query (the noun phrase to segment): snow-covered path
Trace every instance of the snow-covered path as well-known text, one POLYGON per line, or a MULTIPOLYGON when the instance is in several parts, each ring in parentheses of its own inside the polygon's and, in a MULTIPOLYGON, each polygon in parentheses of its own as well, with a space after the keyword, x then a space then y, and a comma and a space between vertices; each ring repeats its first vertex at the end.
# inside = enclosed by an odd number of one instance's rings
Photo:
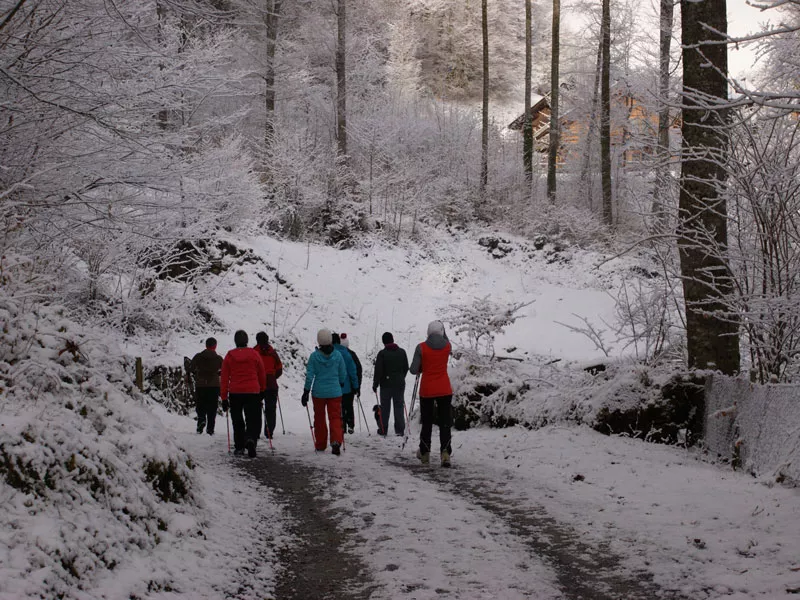
MULTIPOLYGON (((275 599, 312 598, 421 600, 431 598, 554 598, 584 599, 689 598, 781 598, 800 586, 798 547, 800 540, 800 498, 797 490, 766 486, 751 478, 700 462, 684 450, 600 435, 585 428, 552 427, 537 431, 520 430, 456 432, 453 470, 420 466, 413 457, 414 438, 402 452, 400 437, 378 438, 363 431, 347 438, 346 452, 340 457, 312 452, 309 433, 296 427, 285 435, 277 434, 274 454, 262 443, 256 460, 228 458, 224 439, 179 433, 186 446, 214 459, 208 467, 227 480, 243 479, 253 499, 254 513, 241 515, 244 528, 255 517, 266 520, 271 544, 280 548, 263 559, 276 561, 274 587, 268 582, 253 594, 246 584, 224 596, 244 600, 269 597, 266 590, 275 590, 275 599)), ((246 583, 253 575, 246 568, 239 574, 246 583)))

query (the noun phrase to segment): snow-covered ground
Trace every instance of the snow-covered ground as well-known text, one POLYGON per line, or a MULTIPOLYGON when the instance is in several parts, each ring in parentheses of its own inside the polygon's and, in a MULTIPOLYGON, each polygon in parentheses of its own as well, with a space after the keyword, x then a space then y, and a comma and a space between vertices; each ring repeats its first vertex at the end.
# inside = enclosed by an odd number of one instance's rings
MULTIPOLYGON (((495 345, 498 350, 540 365, 550 360, 581 361, 597 357, 593 343, 555 322, 575 322, 574 314, 597 321, 613 319, 613 294, 633 264, 619 259, 594 268, 604 257, 590 252, 542 250, 506 235, 511 253, 496 258, 468 232, 451 239, 444 232, 425 247, 412 250, 380 247, 342 251, 264 238, 231 241, 253 249, 265 261, 239 265, 200 286, 196 295, 224 326, 206 331, 125 340, 125 352, 150 364, 178 364, 201 349, 204 338, 214 334, 223 353, 232 346, 233 330, 268 331, 286 366, 280 394, 285 433, 277 433, 273 455, 262 441, 258 457, 267 472, 278 461, 294 461, 324 485, 320 497, 333 508, 343 545, 364 563, 364 582, 372 599, 473 598, 577 598, 596 585, 598 598, 684 597, 699 598, 776 598, 800 588, 800 500, 797 490, 783 488, 704 462, 698 453, 619 437, 606 437, 582 427, 555 425, 540 430, 480 428, 454 434, 454 470, 418 466, 413 458, 417 432, 401 452, 401 438, 376 439, 370 410, 374 400, 366 383, 362 400, 373 436, 360 421, 342 457, 313 453, 306 412, 299 404, 303 378, 302 360, 313 348, 317 329, 324 326, 347 333, 365 368, 366 382, 384 330, 409 351, 423 338, 427 323, 451 305, 490 295, 497 301, 534 302, 495 345)), ((84 589, 65 589, 66 598, 116 598, 117 589, 141 598, 269 598, 283 569, 293 568, 283 553, 303 543, 291 533, 299 518, 271 482, 248 476, 228 454, 223 420, 213 438, 194 433, 194 421, 152 408, 135 439, 158 457, 191 456, 192 502, 156 508, 167 528, 156 545, 129 549, 114 569, 99 564, 84 589)), ((41 540, 84 538, 69 531, 88 526, 53 507, 31 510, 32 499, 3 483, 4 529, 0 542, 0 599, 43 597, 42 572, 27 566, 41 540)), ((4 443, 19 435, 47 409, 26 410, 0 412, 4 443)), ((112 513, 96 510, 85 519, 109 519, 112 513)), ((119 446, 125 434, 113 433, 119 446)), ((104 383, 100 391, 120 385, 104 383)))
MULTIPOLYGON (((199 293, 200 298, 227 327, 206 332, 219 338, 221 350, 232 347, 233 328, 242 328, 252 334, 264 328, 280 350, 281 338, 293 333, 312 350, 317 329, 324 326, 349 334, 352 348, 361 356, 378 352, 382 331, 392 331, 398 344, 413 350, 413 346, 423 339, 427 324, 452 304, 461 304, 490 295, 498 301, 534 302, 522 311, 525 316, 495 343, 498 351, 513 346, 534 355, 579 360, 595 358, 599 353, 587 338, 564 327, 557 322, 578 324, 575 314, 597 322, 613 320, 614 293, 632 261, 615 260, 595 268, 605 257, 591 252, 568 250, 557 252, 549 245, 538 252, 531 243, 511 236, 497 236, 509 240, 510 254, 496 259, 488 249, 477 244, 478 235, 464 233, 454 238, 442 231, 442 240, 433 240, 422 250, 380 246, 357 250, 338 250, 262 237, 234 241, 239 246, 253 248, 266 262, 240 264, 219 278, 212 278, 199 293), (275 277, 276 272, 285 283, 281 285, 275 277)), ((182 332, 173 332, 169 338, 128 340, 128 350, 134 354, 180 363, 180 357, 198 351, 206 334, 189 336, 182 332)))

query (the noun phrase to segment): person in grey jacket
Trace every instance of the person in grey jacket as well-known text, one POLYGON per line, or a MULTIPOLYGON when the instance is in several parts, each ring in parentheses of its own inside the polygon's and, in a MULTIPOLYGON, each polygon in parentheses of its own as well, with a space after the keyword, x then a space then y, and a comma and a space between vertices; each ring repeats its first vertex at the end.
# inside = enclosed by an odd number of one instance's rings
POLYGON ((403 436, 405 429, 404 398, 405 380, 409 367, 406 351, 395 344, 392 333, 386 331, 382 337, 384 348, 378 352, 375 362, 373 381, 373 391, 377 393, 380 386, 380 413, 379 434, 388 435, 388 424, 392 406, 394 407, 394 430, 396 435, 403 436))

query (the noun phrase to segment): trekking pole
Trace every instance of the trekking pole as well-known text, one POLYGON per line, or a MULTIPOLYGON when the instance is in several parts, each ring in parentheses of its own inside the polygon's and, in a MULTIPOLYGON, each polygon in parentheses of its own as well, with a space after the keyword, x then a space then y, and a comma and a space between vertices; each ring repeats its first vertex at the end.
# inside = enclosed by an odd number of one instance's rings
POLYGON ((228 452, 230 455, 231 449, 230 428, 229 415, 229 411, 227 410, 225 411, 226 417, 227 441, 228 448, 228 452))
MULTIPOLYGON (((415 381, 414 387, 412 393, 411 409, 406 415, 406 420, 407 420, 405 433, 403 442, 401 446, 401 451, 403 450, 407 442, 410 435, 411 425, 411 417, 412 419, 415 404, 420 376, 421 375, 417 374, 415 381)), ((404 403, 404 410, 405 408, 405 401, 404 403)))
POLYGON ((316 449, 316 440, 312 423, 311 421, 310 412, 307 405, 306 406, 307 414, 311 433, 312 437, 312 442, 313 440, 315 451, 316 449))
POLYGON ((365 425, 367 429, 369 437, 370 435, 371 437, 371 432, 370 432, 367 420, 364 412, 363 405, 360 398, 360 394, 357 398, 362 417, 363 417, 365 425))
POLYGON ((414 408, 418 390, 418 386, 420 378, 420 374, 417 374, 412 394, 411 408, 409 413, 412 418, 414 413, 414 408))
POLYGON ((286 435, 285 434, 284 420, 283 419, 281 406, 280 402, 279 395, 277 397, 277 401, 278 409, 280 417, 282 429, 282 434, 286 435))

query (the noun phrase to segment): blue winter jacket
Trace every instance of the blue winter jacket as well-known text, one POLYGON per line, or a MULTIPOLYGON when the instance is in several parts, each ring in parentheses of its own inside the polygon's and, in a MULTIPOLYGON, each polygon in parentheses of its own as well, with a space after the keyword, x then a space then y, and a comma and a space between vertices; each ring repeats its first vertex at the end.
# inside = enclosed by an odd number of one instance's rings
POLYGON ((347 374, 344 361, 339 352, 332 351, 328 355, 317 348, 310 356, 307 364, 306 377, 304 389, 311 391, 312 397, 321 398, 336 398, 342 396, 344 385, 347 381, 347 374))
POLYGON ((348 348, 340 344, 333 344, 333 348, 341 354, 346 368, 347 378, 342 390, 343 394, 347 394, 350 393, 359 387, 356 365, 348 348))

